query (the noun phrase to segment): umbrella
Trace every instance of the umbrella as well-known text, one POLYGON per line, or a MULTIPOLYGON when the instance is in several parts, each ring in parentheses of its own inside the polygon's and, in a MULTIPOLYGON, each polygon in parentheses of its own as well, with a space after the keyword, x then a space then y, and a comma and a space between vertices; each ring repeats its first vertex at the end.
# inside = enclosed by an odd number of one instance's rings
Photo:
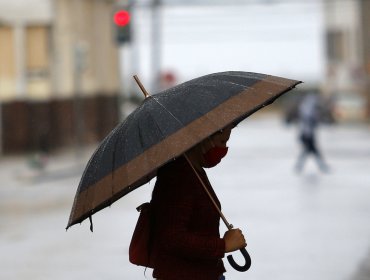
POLYGON ((210 74, 191 80, 174 87, 150 96, 140 84, 146 96, 142 104, 114 129, 107 136, 100 144, 92 156, 86 167, 77 190, 67 227, 81 222, 112 203, 155 177, 157 169, 173 159, 181 155, 217 131, 233 123, 236 124, 258 110, 271 103, 277 98, 297 85, 299 81, 263 74, 247 72, 233 71, 210 74))

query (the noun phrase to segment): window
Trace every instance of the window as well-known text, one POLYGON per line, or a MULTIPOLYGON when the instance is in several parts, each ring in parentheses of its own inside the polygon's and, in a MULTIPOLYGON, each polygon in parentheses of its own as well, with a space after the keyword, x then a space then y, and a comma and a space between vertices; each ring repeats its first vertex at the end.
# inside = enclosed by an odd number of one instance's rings
POLYGON ((28 95, 30 98, 43 99, 47 98, 51 95, 50 80, 50 75, 49 71, 50 66, 49 49, 49 38, 50 30, 48 26, 27 26, 26 31, 25 46, 26 58, 27 88, 28 95))
POLYGON ((15 52, 14 41, 14 30, 10 27, 4 26, 0 26, 0 99, 6 98, 14 95, 16 90, 16 76, 15 55, 14 50, 15 52))

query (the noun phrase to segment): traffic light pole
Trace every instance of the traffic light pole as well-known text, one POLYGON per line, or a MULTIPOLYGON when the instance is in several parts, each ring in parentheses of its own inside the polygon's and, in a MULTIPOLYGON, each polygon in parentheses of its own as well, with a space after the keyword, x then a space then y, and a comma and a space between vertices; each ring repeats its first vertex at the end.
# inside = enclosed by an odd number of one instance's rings
POLYGON ((151 57, 152 79, 151 92, 156 94, 159 90, 159 81, 161 68, 161 64, 162 58, 161 53, 162 27, 161 0, 152 0, 152 34, 151 42, 152 40, 151 57))
POLYGON ((115 38, 117 46, 118 54, 118 65, 119 77, 120 89, 118 97, 118 108, 119 120, 122 121, 126 116, 129 110, 127 107, 129 106, 130 92, 130 82, 128 77, 131 61, 127 61, 131 58, 130 53, 132 26, 131 17, 131 12, 133 5, 133 1, 127 0, 119 0, 117 4, 113 18, 115 30, 115 38))

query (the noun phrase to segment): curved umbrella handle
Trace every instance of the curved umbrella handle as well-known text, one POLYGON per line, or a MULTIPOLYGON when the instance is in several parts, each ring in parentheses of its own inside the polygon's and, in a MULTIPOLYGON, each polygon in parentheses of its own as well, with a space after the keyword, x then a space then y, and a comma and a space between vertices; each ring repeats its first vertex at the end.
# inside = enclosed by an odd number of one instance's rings
POLYGON ((249 254, 245 248, 243 248, 239 250, 242 254, 245 260, 245 264, 242 266, 238 265, 234 260, 232 256, 232 255, 227 256, 227 258, 231 266, 236 270, 240 272, 244 272, 248 270, 250 268, 251 264, 251 259, 249 254))

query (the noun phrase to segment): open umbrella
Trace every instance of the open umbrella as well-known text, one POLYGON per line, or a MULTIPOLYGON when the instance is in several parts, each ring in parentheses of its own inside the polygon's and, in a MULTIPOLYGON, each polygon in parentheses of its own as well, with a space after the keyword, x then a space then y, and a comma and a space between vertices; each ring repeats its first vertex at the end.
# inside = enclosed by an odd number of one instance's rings
POLYGON ((263 74, 231 71, 211 74, 194 79, 169 89, 153 95, 146 94, 146 98, 138 108, 133 112, 102 141, 88 163, 79 184, 68 223, 67 228, 82 221, 155 177, 157 169, 173 159, 181 155, 217 131, 233 123, 238 123, 256 111, 271 103, 277 98, 297 85, 299 81, 263 74))

